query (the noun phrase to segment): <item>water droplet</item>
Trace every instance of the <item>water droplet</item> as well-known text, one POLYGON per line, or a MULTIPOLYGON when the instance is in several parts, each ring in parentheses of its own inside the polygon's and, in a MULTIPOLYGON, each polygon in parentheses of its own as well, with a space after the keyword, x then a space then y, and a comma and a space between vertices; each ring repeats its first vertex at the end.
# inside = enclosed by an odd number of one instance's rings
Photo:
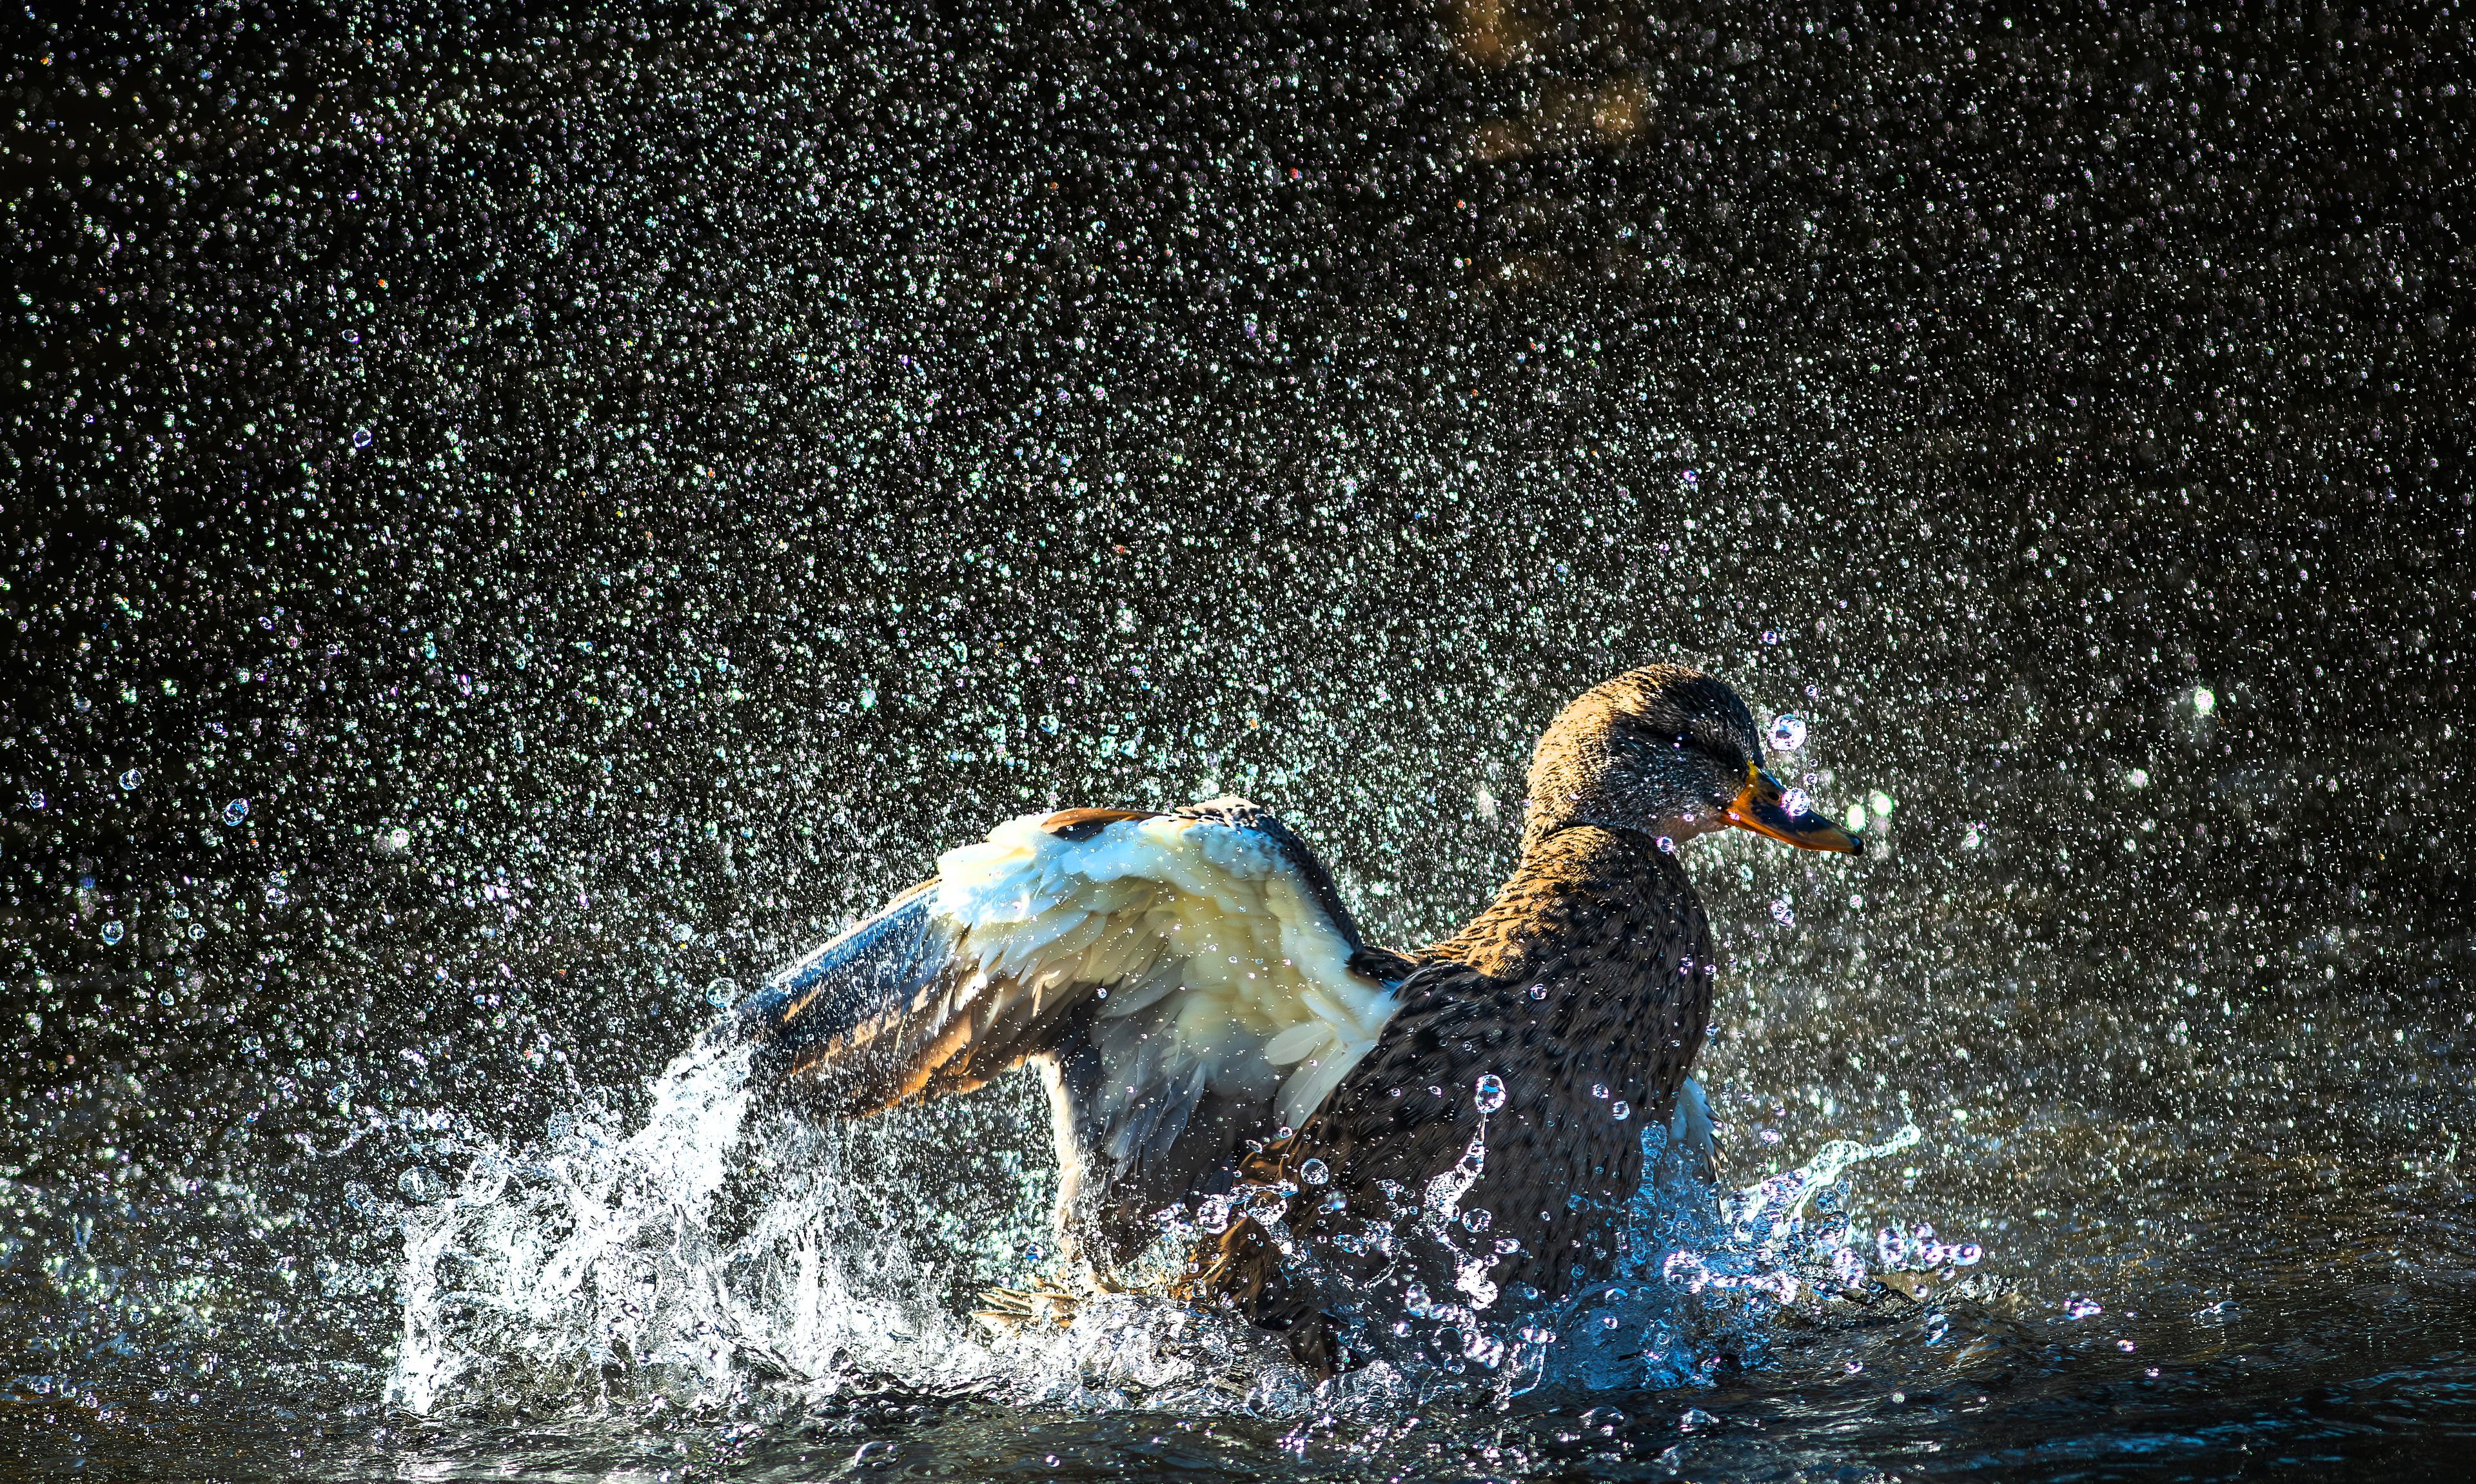
POLYGON ((1534 983, 1527 992, 1529 997, 1535 1001, 1541 1001, 1547 998, 1548 992, 1547 986, 1543 983, 1534 983))
POLYGON ((2191 705, 2196 716, 2208 716, 2215 710, 2216 699, 2214 692, 2205 687, 2196 687, 2191 694, 2191 705))
POLYGON ((264 889, 264 901, 271 906, 283 906, 288 902, 288 895, 283 886, 271 884, 264 889))
POLYGON ((236 799, 227 804, 222 812, 222 818, 227 826, 238 826, 249 812, 249 805, 246 800, 236 799))
POLYGON ((738 998, 735 984, 728 978, 715 978, 706 987, 705 998, 708 1005, 718 1008, 727 1007, 738 998))
POLYGON ((1795 921, 1793 905, 1789 898, 1784 896, 1772 901, 1770 904, 1770 910, 1775 921, 1782 926, 1792 926, 1795 921))
POLYGON ((2136 1348, 2136 1343, 2129 1339, 2121 1339, 2117 1342, 2118 1349, 2124 1352, 2133 1352, 2136 1348))
POLYGON ((39 811, 47 807, 47 797, 41 790, 29 791, 27 797, 29 809, 39 811))
POLYGON ((193 941, 201 941, 206 935, 206 928, 201 924, 192 924, 187 930, 189 938, 193 941))
POLYGON ((1655 843, 1660 852, 1672 853, 1676 848, 1671 836, 1662 835, 1655 838, 1655 843))
POLYGON ((1605 1083, 1595 1083, 1590 1092, 1595 1099, 1603 1101, 1609 1097, 1609 1091, 1605 1083))
POLYGON ((366 429, 357 429, 352 436, 353 446, 357 449, 366 448, 373 442, 373 434, 366 429))
POLYGON ((1689 468, 1682 471, 1679 477, 1681 482, 1690 487, 1696 485, 1698 482, 1698 471, 1689 468))
POLYGON ((1802 787, 1792 787, 1784 792, 1781 803, 1782 807, 1792 818, 1808 813, 1812 807, 1812 795, 1802 787))
POLYGON ((1867 806, 1861 803, 1852 803, 1848 805, 1845 815, 1845 826, 1851 831, 1863 830, 1866 827, 1868 820, 1867 806))
POLYGON ((124 934, 124 928, 121 922, 115 920, 103 923, 100 931, 101 940, 108 945, 116 945, 122 941, 124 934))
MULTIPOLYGON (((861 710, 875 709, 877 704, 877 694, 873 688, 864 687, 859 691, 857 705, 861 710)), ((1048 730, 1053 730, 1053 726, 1048 730)))
POLYGON ((675 943, 685 944, 694 937, 694 928, 685 923, 675 923, 671 928, 671 937, 675 943))
POLYGON ((141 783, 141 772, 137 769, 132 768, 120 775, 118 781, 123 790, 134 792, 141 783))
POLYGON ((1807 736, 1807 723, 1794 713, 1781 713, 1771 721, 1767 738, 1769 746, 1772 751, 1786 753, 1797 751, 1801 747, 1807 736))
POLYGON ((1476 1232, 1487 1229, 1492 1224, 1492 1213, 1482 1208, 1474 1208, 1464 1213, 1461 1218, 1461 1224, 1468 1231, 1476 1232))
POLYGON ((1320 1186, 1326 1184, 1331 1176, 1328 1165, 1321 1159, 1311 1157, 1301 1163, 1299 1169, 1299 1176, 1303 1185, 1320 1186))
POLYGON ((1475 1084, 1475 1105, 1480 1113, 1491 1113, 1502 1107, 1507 1100, 1506 1086, 1498 1075, 1490 1073, 1480 1076, 1475 1084))
POLYGON ((1630 1113, 1630 1105, 1625 1100, 1617 1100, 1612 1104, 1610 1109, 1611 1117, 1616 1121, 1621 1122, 1628 1120, 1630 1113))
POLYGON ((2067 1318, 2078 1320, 2094 1316, 2103 1312, 2102 1307, 2095 1301, 2084 1298, 2076 1298, 2067 1302, 2063 1310, 2067 1318))

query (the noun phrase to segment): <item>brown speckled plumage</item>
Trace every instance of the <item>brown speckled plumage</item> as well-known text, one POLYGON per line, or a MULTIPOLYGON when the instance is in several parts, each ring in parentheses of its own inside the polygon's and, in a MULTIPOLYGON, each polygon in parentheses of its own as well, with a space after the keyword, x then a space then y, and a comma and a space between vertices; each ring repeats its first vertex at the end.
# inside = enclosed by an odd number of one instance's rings
MULTIPOLYGON (((1492 1074, 1503 1082, 1505 1104, 1487 1116, 1482 1171, 1457 1205, 1490 1213, 1481 1247, 1510 1238, 1520 1243, 1487 1275, 1519 1298, 1559 1297, 1605 1274, 1614 1257, 1608 1218, 1641 1184, 1645 1124, 1664 1124, 1704 1035, 1712 1001, 1712 952, 1706 918, 1677 859, 1642 834, 1580 825, 1541 834, 1493 904, 1458 933, 1424 952, 1382 1040, 1304 1127, 1247 1172, 1259 1182, 1297 1179, 1307 1159, 1324 1160, 1329 1183, 1300 1186, 1285 1223, 1333 1276, 1363 1279, 1390 1259, 1335 1249, 1330 1240, 1396 1216, 1387 1181, 1414 1207, 1427 1182, 1461 1160, 1479 1125, 1478 1079, 1492 1074)), ((1247 1221, 1221 1237, 1203 1262, 1201 1289, 1229 1296, 1266 1323, 1288 1328, 1306 1317, 1314 1298, 1284 1289, 1262 1233, 1247 1221)), ((1411 1278, 1447 1298, 1453 1274, 1441 1249, 1413 1244, 1411 1278)))
POLYGON ((1460 933, 1421 956, 1436 968, 1419 978, 1378 1046, 1309 1125, 1300 1143, 1322 1149, 1345 1190, 1384 1178, 1418 1182, 1458 1160, 1473 1130, 1476 1078, 1492 1073, 1504 1082, 1506 1104, 1490 1116, 1484 1172, 1460 1205, 1492 1212, 1494 1236, 1522 1239, 1522 1253, 1496 1272, 1500 1283, 1529 1282, 1548 1295, 1566 1290, 1565 1265, 1585 1261, 1586 1218, 1566 1198, 1578 1193, 1594 1210, 1623 1201, 1640 1182, 1640 1134, 1646 1120, 1663 1121, 1703 1038, 1712 994, 1708 924, 1676 859, 1641 836, 1579 826, 1548 836, 1531 853, 1495 904, 1460 933), (1631 1115, 1620 1121, 1611 1110, 1622 1101, 1631 1115))

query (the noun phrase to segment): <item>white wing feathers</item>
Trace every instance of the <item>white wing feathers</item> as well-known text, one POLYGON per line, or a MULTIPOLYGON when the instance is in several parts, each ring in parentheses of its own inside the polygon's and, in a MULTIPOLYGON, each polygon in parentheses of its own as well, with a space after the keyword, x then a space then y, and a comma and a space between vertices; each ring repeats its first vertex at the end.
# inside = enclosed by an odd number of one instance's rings
POLYGON ((1040 1016, 1056 1004, 1092 996, 1097 1028, 1141 1016, 1169 1039, 1132 1071, 1142 1076, 1098 1089, 1102 1125, 1118 1125, 1119 1104, 1201 1073, 1203 1085, 1235 1093, 1267 1090, 1280 1124, 1297 1127, 1374 1045, 1395 1007, 1390 992, 1347 967, 1355 948, 1323 906, 1298 866, 1263 832, 1212 819, 1167 816, 1116 821, 1082 841, 1049 831, 1038 815, 1019 818, 941 857, 931 914, 953 934, 956 1006, 977 1002, 992 1022, 1040 1016))
POLYGON ((1364 946, 1328 880, 1295 835, 1241 800, 1226 800, 1163 816, 1087 811, 1015 819, 940 858, 938 877, 780 974, 743 1007, 740 1024, 765 1043, 772 1070, 852 1113, 976 1086, 1030 1057, 1047 1070, 1073 1157, 1106 1162, 1095 1175, 1128 1198, 1194 1176, 1226 1153, 1202 1148, 1299 1126, 1375 1044, 1396 1004, 1389 985, 1349 966, 1364 946))

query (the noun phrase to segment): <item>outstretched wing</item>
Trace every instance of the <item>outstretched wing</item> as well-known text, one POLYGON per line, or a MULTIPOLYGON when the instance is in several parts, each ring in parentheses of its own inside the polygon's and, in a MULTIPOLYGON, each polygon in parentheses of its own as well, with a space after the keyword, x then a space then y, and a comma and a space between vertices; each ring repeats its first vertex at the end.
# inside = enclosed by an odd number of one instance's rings
POLYGON ((1224 800, 1162 815, 1086 809, 1020 818, 940 858, 938 876, 775 977, 743 1007, 743 1025, 762 1040, 761 1065, 842 1112, 860 1113, 973 1087, 1031 1058, 1049 1080, 1071 1178, 1128 1215, 1186 1197, 1211 1182, 1246 1140, 1298 1127, 1375 1043, 1396 1005, 1390 988, 1408 963, 1367 945, 1322 867, 1292 831, 1244 800, 1224 800))

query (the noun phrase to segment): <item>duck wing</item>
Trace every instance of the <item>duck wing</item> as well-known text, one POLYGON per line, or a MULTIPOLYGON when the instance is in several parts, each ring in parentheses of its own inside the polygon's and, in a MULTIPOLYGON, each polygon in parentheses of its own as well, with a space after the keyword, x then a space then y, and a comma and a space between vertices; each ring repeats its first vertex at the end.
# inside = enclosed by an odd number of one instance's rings
POLYGON ((1227 799, 1162 814, 1086 808, 1016 819, 940 857, 937 876, 773 977, 739 1009, 736 1026, 759 1043, 758 1076, 811 1099, 822 1110, 853 1116, 973 1088, 1028 1060, 1040 1067, 1051 1093, 1071 1191, 1134 1219, 1219 1185, 1246 1141, 1298 1128, 1379 1040, 1409 961, 1367 944, 1325 870, 1295 832, 1247 801, 1227 799))

